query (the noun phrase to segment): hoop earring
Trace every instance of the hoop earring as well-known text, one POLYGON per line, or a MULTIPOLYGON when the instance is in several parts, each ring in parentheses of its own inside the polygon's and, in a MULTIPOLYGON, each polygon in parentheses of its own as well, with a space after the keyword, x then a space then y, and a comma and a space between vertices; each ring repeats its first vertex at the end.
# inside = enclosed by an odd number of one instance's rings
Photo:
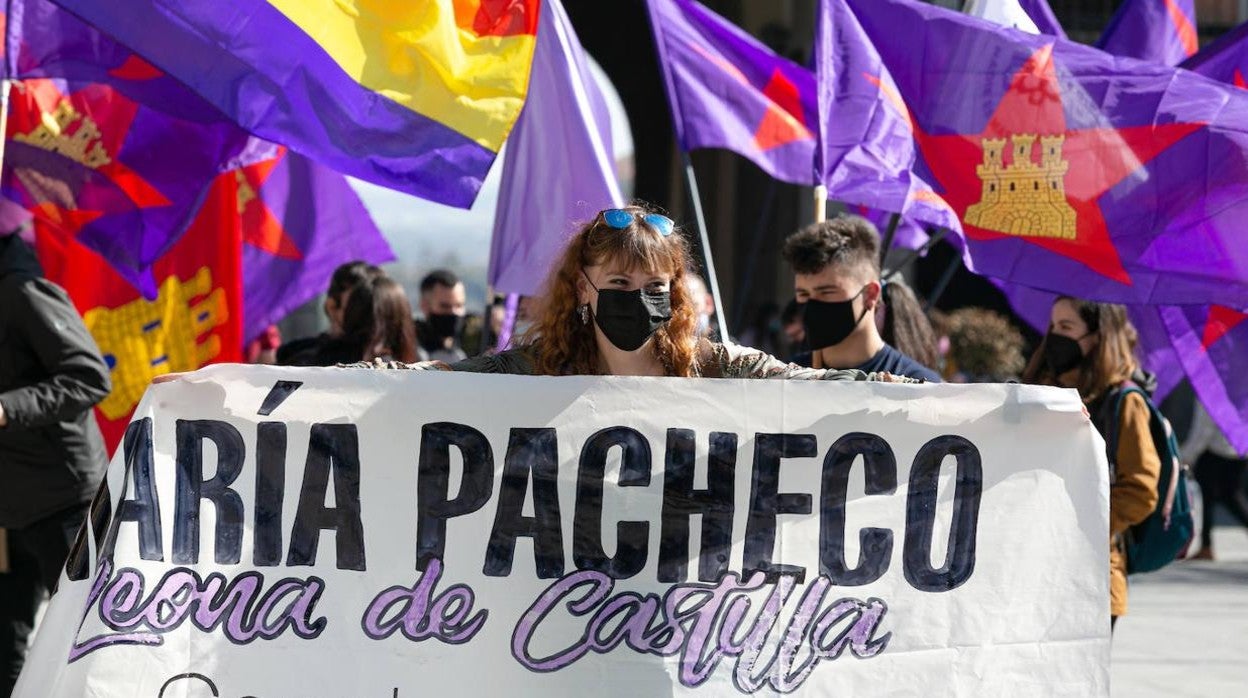
POLYGON ((587 303, 581 305, 579 309, 579 314, 581 322, 584 326, 588 324, 589 304, 587 303))

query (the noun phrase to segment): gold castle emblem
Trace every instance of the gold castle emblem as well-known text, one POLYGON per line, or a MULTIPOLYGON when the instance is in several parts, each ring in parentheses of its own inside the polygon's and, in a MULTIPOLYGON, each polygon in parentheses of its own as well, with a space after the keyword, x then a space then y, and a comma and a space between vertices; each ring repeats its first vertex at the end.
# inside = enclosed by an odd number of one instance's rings
POLYGON ((154 376, 165 373, 196 370, 218 356, 222 350, 220 338, 211 332, 229 321, 229 309, 225 289, 214 286, 210 268, 202 267, 185 283, 173 274, 164 280, 154 301, 139 298, 115 308, 98 307, 88 310, 84 316, 84 322, 111 367, 113 390, 99 406, 107 419, 114 420, 127 416, 134 408, 154 376))
POLYGON ((964 217, 966 223, 982 229, 1019 236, 1075 240, 1077 235, 1077 214, 1066 199, 1064 179, 1070 164, 1061 158, 1065 135, 1041 136, 1030 134, 1015 134, 1010 139, 1013 158, 1009 166, 1005 166, 1003 157, 1007 139, 982 139, 983 162, 975 168, 983 187, 980 201, 968 207, 964 217), (1032 157, 1036 140, 1040 140, 1041 156, 1038 164, 1032 157))
POLYGON ((15 141, 60 154, 94 170, 110 163, 111 159, 102 143, 100 127, 89 117, 79 112, 67 101, 61 101, 52 112, 42 112, 40 124, 28 133, 19 133, 12 136, 15 141))

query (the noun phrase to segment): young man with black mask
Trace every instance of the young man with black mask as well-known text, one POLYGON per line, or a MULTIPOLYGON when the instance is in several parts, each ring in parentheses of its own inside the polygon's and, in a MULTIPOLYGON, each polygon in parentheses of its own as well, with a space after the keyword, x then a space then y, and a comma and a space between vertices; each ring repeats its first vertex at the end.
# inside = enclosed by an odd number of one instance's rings
POLYGON ((792 235, 784 242, 783 255, 795 272, 795 292, 805 333, 806 344, 812 351, 794 355, 792 363, 813 368, 856 369, 866 372, 883 372, 939 383, 940 375, 888 344, 882 337, 875 321, 876 309, 882 301, 883 287, 880 278, 879 235, 871 223, 857 216, 842 215, 828 221, 811 225, 792 235))
POLYGON ((461 345, 462 335, 466 318, 466 295, 464 285, 453 271, 438 269, 428 274, 420 283, 420 308, 423 318, 416 325, 417 338, 421 346, 431 359, 452 362, 463 360, 468 357, 461 345))

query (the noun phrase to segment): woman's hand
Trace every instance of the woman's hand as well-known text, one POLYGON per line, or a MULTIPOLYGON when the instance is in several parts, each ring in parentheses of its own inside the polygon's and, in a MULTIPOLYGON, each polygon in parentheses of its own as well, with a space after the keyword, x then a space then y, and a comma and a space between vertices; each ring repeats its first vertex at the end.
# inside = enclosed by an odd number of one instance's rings
POLYGON ((190 372, 173 372, 155 376, 152 380, 152 384, 162 384, 176 381, 190 374, 190 372))

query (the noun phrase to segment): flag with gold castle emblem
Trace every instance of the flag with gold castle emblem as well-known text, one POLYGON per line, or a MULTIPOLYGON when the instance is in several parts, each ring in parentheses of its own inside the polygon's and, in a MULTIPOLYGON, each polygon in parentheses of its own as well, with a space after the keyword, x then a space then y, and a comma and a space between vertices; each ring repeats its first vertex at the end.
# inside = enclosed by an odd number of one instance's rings
POLYGON ((30 211, 43 225, 55 227, 101 255, 119 274, 151 300, 159 290, 150 269, 186 229, 222 165, 235 157, 246 143, 246 133, 223 121, 214 125, 183 120, 134 101, 109 85, 68 83, 60 80, 40 79, 12 83, 2 185, 4 194, 30 211))
POLYGON ((961 232, 967 244, 967 263, 977 272, 1031 286, 1104 301, 1161 304, 1219 303, 1248 309, 1248 245, 1243 245, 1242 221, 1248 214, 1248 94, 1194 74, 1162 65, 1122 59, 1056 37, 1031 35, 938 7, 908 0, 824 0, 816 40, 822 144, 819 167, 831 198, 893 211, 961 232))
POLYGON ((283 144, 342 173, 453 206, 468 208, 523 106, 534 49, 540 0, 239 0, 53 0, 57 4, 107 34, 195 92, 243 128, 264 139, 283 144))
POLYGON ((153 299, 146 298, 106 260, 76 239, 70 230, 35 216, 36 249, 47 278, 66 289, 100 349, 111 372, 113 390, 95 412, 110 453, 117 447, 133 410, 154 376, 170 372, 194 370, 210 363, 241 361, 243 304, 237 198, 234 179, 223 177, 215 182, 187 232, 151 268, 159 290, 153 299))

